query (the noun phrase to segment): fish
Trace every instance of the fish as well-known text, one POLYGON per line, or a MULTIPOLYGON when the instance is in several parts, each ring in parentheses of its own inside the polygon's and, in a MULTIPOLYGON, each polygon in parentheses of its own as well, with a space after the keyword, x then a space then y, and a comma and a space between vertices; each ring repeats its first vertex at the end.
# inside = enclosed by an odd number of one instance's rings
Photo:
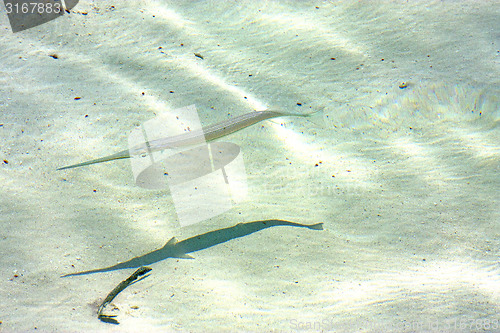
POLYGON ((168 149, 175 149, 189 147, 204 141, 209 142, 223 137, 246 128, 264 120, 280 117, 290 116, 303 117, 308 117, 318 112, 302 114, 290 113, 279 111, 266 110, 264 111, 255 111, 231 118, 215 124, 209 125, 198 130, 188 132, 177 135, 152 140, 125 150, 103 157, 79 163, 58 168, 58 171, 121 159, 126 159, 168 149))

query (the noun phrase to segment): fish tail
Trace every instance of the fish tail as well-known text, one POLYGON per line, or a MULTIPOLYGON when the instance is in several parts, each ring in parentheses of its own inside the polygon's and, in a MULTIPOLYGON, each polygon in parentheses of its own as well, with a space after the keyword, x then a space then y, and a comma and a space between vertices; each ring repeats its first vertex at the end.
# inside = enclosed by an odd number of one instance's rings
POLYGON ((323 223, 318 223, 316 224, 306 226, 310 229, 317 230, 323 230, 323 223))

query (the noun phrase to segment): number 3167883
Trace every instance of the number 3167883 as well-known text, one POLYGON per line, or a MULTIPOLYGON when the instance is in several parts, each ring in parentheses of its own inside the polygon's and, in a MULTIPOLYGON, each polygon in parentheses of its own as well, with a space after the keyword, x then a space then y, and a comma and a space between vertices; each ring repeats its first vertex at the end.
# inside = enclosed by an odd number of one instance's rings
POLYGON ((6 2, 5 4, 8 15, 12 13, 19 14, 26 14, 31 13, 46 14, 59 13, 62 11, 62 7, 60 3, 36 3, 38 2, 22 3, 23 4, 6 2))

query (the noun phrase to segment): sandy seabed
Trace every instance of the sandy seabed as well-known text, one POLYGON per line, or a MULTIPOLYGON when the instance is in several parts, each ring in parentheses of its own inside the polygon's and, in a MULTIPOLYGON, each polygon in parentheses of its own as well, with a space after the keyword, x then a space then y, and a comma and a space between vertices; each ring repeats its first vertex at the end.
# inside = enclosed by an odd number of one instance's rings
POLYGON ((343 332, 500 331, 500 195, 500 42, 499 37, 500 5, 498 1, 413 1, 408 3, 381 1, 150 1, 82 1, 67 15, 29 30, 12 33, 4 7, 0 8, 0 226, 0 331, 121 331, 258 332, 327 331, 343 332), (202 125, 224 121, 234 116, 270 107, 293 113, 318 112, 311 118, 288 117, 263 122, 223 138, 241 148, 248 183, 248 197, 222 214, 181 228, 170 189, 149 190, 136 186, 130 162, 123 160, 62 171, 55 168, 127 150, 127 138, 132 129, 163 113, 195 104, 202 125), (95 313, 109 291, 144 263, 152 268, 151 275, 127 288, 106 309, 117 318, 119 325, 100 322, 95 313), (323 231, 301 227, 323 222, 323 231), (100 272, 64 277, 60 276, 91 270, 100 272), (173 236, 179 241, 164 247, 173 236))

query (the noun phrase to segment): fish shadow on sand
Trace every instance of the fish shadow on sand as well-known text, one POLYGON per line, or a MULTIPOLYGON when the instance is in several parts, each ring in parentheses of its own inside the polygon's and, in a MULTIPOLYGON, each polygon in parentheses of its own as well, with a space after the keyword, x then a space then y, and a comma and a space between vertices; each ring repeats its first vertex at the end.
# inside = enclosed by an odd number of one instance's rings
POLYGON ((206 249, 233 239, 243 237, 258 231, 268 228, 278 226, 284 226, 301 227, 316 230, 323 230, 323 223, 319 223, 311 225, 282 220, 263 220, 244 223, 240 223, 234 226, 209 232, 186 239, 179 242, 175 237, 171 239, 161 248, 148 253, 141 256, 135 257, 127 261, 108 267, 67 274, 61 277, 65 277, 112 271, 116 270, 146 266, 170 258, 194 259, 189 253, 206 249))

